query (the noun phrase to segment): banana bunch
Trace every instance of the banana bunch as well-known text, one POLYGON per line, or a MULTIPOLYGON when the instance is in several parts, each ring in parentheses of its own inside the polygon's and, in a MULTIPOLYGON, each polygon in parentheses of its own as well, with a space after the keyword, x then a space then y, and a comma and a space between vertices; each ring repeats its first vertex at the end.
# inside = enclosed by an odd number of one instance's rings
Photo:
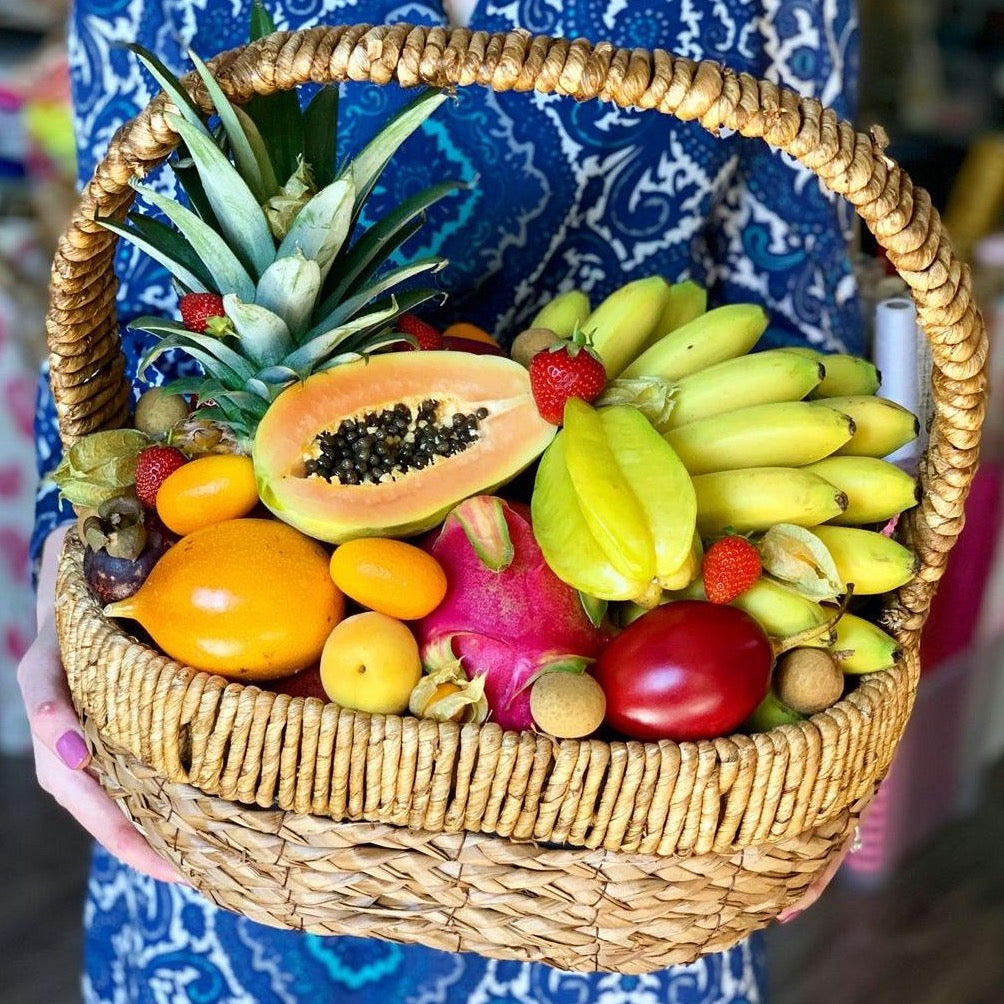
POLYGON ((825 563, 828 594, 805 593, 805 582, 786 581, 769 570, 733 603, 756 617, 775 640, 820 632, 804 644, 826 650, 847 674, 870 672, 891 665, 898 650, 895 640, 875 624, 834 604, 847 597, 881 594, 901 586, 917 572, 917 559, 909 549, 880 531, 881 526, 918 502, 918 484, 912 475, 885 459, 918 436, 920 422, 910 411, 878 395, 881 375, 868 359, 796 346, 753 351, 769 323, 765 310, 751 303, 708 308, 706 292, 692 282, 672 283, 653 277, 627 283, 594 308, 579 290, 557 295, 533 321, 560 333, 579 327, 589 333, 611 381, 630 388, 633 383, 664 386, 671 406, 656 418, 638 402, 650 422, 639 421, 639 410, 623 405, 589 408, 570 402, 564 427, 541 461, 533 497, 534 523, 546 558, 558 575, 589 595, 622 602, 617 619, 624 625, 656 602, 703 597, 701 566, 704 549, 725 533, 741 533, 758 542, 775 526, 790 525, 812 535, 812 560, 825 563))
POLYGON ((596 409, 573 397, 566 403, 563 426, 540 459, 531 502, 532 525, 546 562, 561 579, 589 596, 603 600, 633 601, 648 608, 658 603, 664 589, 685 585, 698 575, 702 553, 700 539, 696 533, 696 500, 690 476, 672 449, 639 411, 626 405, 596 409))

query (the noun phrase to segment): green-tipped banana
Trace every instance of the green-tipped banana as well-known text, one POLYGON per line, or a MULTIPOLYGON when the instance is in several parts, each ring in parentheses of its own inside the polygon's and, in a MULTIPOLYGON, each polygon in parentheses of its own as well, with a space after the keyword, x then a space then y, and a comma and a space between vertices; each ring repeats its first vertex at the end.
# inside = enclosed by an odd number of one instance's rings
POLYGON ((895 589, 909 581, 918 570, 919 560, 916 555, 897 541, 881 533, 863 528, 831 525, 813 527, 811 532, 820 539, 833 559, 844 593, 852 586, 854 595, 876 595, 895 589))
MULTIPOLYGON (((587 526, 609 561, 624 575, 632 580, 651 581, 655 575, 654 545, 646 511, 625 477, 605 433, 599 412, 576 397, 566 403, 564 417, 566 465, 587 526)), ((685 543, 690 543, 689 530, 685 543)))
POLYGON ((862 357, 848 354, 827 354, 819 353, 817 357, 825 369, 825 376, 819 385, 810 394, 810 398, 823 398, 849 396, 874 395, 880 386, 880 373, 872 362, 862 357))
POLYGON ((673 428, 726 412, 755 405, 801 400, 817 386, 823 377, 824 369, 821 362, 786 350, 772 349, 743 355, 714 364, 682 378, 677 383, 673 409, 668 420, 668 427, 673 428))
POLYGON ((570 338, 577 328, 581 328, 588 317, 591 309, 588 295, 577 288, 556 294, 550 301, 541 308, 528 327, 549 329, 560 338, 570 338))
POLYGON ((771 688, 751 715, 743 724, 742 728, 744 732, 753 733, 761 733, 788 724, 796 724, 805 720, 805 716, 786 705, 777 695, 771 688))
POLYGON ((712 365, 744 354, 750 351, 766 329, 768 321, 767 313, 761 306, 752 304, 733 304, 712 309, 677 329, 663 336, 635 359, 620 375, 627 377, 655 376, 674 381, 712 365))
POLYGON ((919 488, 915 478, 890 462, 872 457, 846 456, 830 456, 801 469, 816 474, 846 495, 847 505, 842 512, 831 517, 826 521, 843 526, 882 523, 915 505, 919 499, 919 488))
POLYGON ((671 285, 667 302, 650 344, 659 338, 683 326, 707 311, 707 290, 691 280, 685 280, 671 285))
POLYGON ((854 421, 856 428, 854 436, 839 450, 840 454, 883 458, 915 439, 919 431, 919 419, 911 412, 894 401, 871 395, 851 395, 838 397, 828 397, 820 403, 849 415, 854 421))
POLYGON ((648 585, 646 580, 633 580, 619 572, 606 557, 587 525, 567 469, 565 448, 567 432, 562 428, 540 459, 531 501, 531 514, 534 533, 546 562, 560 579, 590 596, 605 600, 630 600, 644 592, 648 585))
MULTIPOLYGON (((818 628, 823 629, 832 616, 825 608, 794 590, 767 576, 763 576, 730 604, 753 616, 773 639, 782 640, 798 636, 818 628)), ((832 641, 832 630, 822 630, 817 638, 805 640, 800 644, 825 646, 832 641)))
POLYGON ((583 332, 590 337, 592 348, 603 361, 608 377, 612 379, 620 375, 650 340, 656 331, 669 296, 670 284, 660 276, 651 276, 629 282, 617 289, 596 306, 581 325, 583 332))
POLYGON ((896 640, 878 626, 859 616, 845 612, 837 622, 834 641, 830 649, 843 671, 850 674, 864 674, 891 668, 895 663, 900 647, 896 640))
POLYGON ((752 467, 800 467, 828 456, 849 440, 854 432, 854 424, 850 418, 830 408, 809 402, 795 401, 755 405, 726 412, 672 429, 665 434, 665 439, 673 448, 691 475, 752 467))
POLYGON ((676 581, 692 558, 696 516, 696 498, 690 476, 675 452, 637 409, 627 406, 612 406, 597 411, 606 438, 612 449, 616 463, 631 492, 641 505, 647 524, 654 550, 655 577, 662 589, 676 581))
POLYGON ((697 526, 703 538, 718 536, 728 529, 741 533, 765 531, 777 523, 789 523, 809 527, 831 520, 843 512, 848 501, 842 491, 807 468, 759 467, 717 472, 693 476, 693 480, 697 501, 697 526))

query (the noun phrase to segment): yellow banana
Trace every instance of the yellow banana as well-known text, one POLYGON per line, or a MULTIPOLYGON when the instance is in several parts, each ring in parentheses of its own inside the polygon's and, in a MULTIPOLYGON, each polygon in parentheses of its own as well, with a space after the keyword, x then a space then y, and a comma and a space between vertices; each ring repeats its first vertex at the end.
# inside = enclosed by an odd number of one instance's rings
POLYGON ((559 338, 570 338, 577 327, 581 327, 590 313, 590 302, 587 294, 577 289, 572 289, 555 295, 549 302, 542 307, 528 327, 533 328, 545 328, 554 332, 559 338))
POLYGON ((717 363, 682 378, 677 383, 673 408, 666 427, 673 428, 728 411, 760 404, 787 401, 797 401, 805 397, 822 380, 824 369, 821 362, 786 350, 772 349, 751 353, 717 363))
POLYGON ((643 347, 654 335, 669 297, 670 285, 660 276, 651 276, 629 282, 619 287, 594 308, 581 325, 582 330, 591 340, 592 348, 603 362, 609 379, 616 378, 641 351, 643 347))
POLYGON ((560 430, 540 459, 531 501, 531 517, 535 535, 547 564, 560 579, 591 597, 608 600, 630 600, 644 592, 649 583, 645 580, 633 580, 614 568, 596 541, 587 525, 568 472, 565 451, 566 431, 560 430))
POLYGON ((765 309, 756 304, 733 304, 712 309, 679 328, 664 335, 630 363, 621 375, 625 377, 658 376, 668 380, 676 380, 716 363, 745 354, 754 346, 767 327, 768 319, 765 309))
POLYGON ((690 476, 672 448, 666 443, 641 412, 630 406, 613 406, 597 410, 603 432, 629 490, 639 502, 643 511, 654 550, 654 575, 661 588, 683 574, 692 559, 696 516, 696 499, 690 476))
POLYGON ((805 466, 801 470, 816 474, 846 495, 847 505, 842 512, 829 518, 827 522, 843 526, 882 523, 915 505, 919 500, 919 487, 914 477, 888 461, 870 457, 834 455, 805 466))
POLYGON ((703 538, 718 536, 728 528, 740 533, 765 531, 777 523, 789 523, 809 527, 827 521, 840 514, 848 503, 844 494, 827 481, 807 468, 758 467, 696 475, 692 478, 697 499, 697 526, 703 538))
POLYGON ((894 665, 900 648, 896 640, 878 626, 859 616, 845 612, 836 623, 835 638, 829 649, 837 659, 842 670, 850 674, 864 674, 889 668, 894 665))
MULTIPOLYGON (((649 581, 655 577, 654 545, 645 510, 623 474, 604 431, 599 412, 577 398, 570 398, 565 406, 564 419, 566 464, 586 525, 611 564, 629 579, 649 581)), ((686 541, 689 546, 689 530, 686 541)))
POLYGON ((893 401, 872 395, 850 395, 837 397, 828 397, 818 402, 850 416, 855 422, 856 430, 854 436, 837 452, 846 455, 882 458, 887 456, 913 440, 919 433, 919 420, 912 412, 893 401))
MULTIPOLYGON (((809 599, 791 588, 768 576, 761 576, 756 583, 728 604, 744 611, 756 619, 766 633, 775 639, 787 639, 825 626, 834 615, 820 604, 809 599)), ((703 579, 697 579, 684 589, 665 594, 667 600, 693 599, 706 600, 703 579)), ((824 630, 817 638, 800 642, 805 646, 825 647, 833 640, 833 630, 824 630)))
POLYGON ((671 284, 667 301, 654 334, 649 344, 666 334, 680 327, 706 312, 707 308, 707 290, 690 279, 671 284))
POLYGON ((669 430, 664 436, 692 475, 750 467, 799 467, 828 456, 849 440, 854 432, 854 424, 849 417, 828 407, 805 401, 788 401, 754 405, 725 412, 669 430))
POLYGON ((880 373, 872 362, 862 357, 848 354, 827 354, 819 353, 818 358, 825 370, 824 379, 810 394, 810 398, 825 398, 849 396, 874 395, 880 386, 880 373))
POLYGON ((897 588, 911 579, 918 569, 919 561, 916 555, 897 541, 876 531, 855 527, 830 525, 813 527, 810 532, 819 538, 833 559, 844 591, 852 584, 854 595, 871 595, 884 593, 897 588))

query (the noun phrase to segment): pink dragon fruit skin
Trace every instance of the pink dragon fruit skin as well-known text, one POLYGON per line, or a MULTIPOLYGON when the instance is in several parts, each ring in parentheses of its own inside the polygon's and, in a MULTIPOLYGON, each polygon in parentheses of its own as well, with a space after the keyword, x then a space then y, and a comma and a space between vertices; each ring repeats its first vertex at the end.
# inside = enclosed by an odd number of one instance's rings
POLYGON ((493 496, 476 496, 461 503, 447 516, 439 533, 424 545, 442 564, 449 584, 446 596, 435 611, 415 625, 424 665, 431 668, 459 658, 469 677, 484 674, 490 721, 512 730, 533 728, 528 686, 538 674, 549 669, 580 669, 596 657, 610 635, 589 621, 577 591, 559 579, 546 564, 532 531, 528 510, 493 496))

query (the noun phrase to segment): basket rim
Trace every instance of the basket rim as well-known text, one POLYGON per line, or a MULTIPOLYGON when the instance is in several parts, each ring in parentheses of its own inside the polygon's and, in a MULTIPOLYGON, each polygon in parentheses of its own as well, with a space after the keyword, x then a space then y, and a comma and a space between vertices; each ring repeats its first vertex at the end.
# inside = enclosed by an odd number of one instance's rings
POLYGON ((749 735, 737 734, 699 741, 557 740, 539 733, 503 731, 496 723, 463 724, 354 711, 314 697, 290 696, 258 684, 241 683, 188 667, 150 647, 102 614, 82 575, 83 544, 73 530, 66 535, 58 573, 57 627, 72 697, 106 743, 120 747, 165 779, 230 801, 350 822, 390 823, 415 830, 481 833, 519 841, 667 856, 707 853, 731 854, 823 826, 844 811, 869 800, 888 769, 913 704, 919 673, 917 648, 907 648, 894 668, 859 677, 855 688, 833 706, 800 722, 749 735))

